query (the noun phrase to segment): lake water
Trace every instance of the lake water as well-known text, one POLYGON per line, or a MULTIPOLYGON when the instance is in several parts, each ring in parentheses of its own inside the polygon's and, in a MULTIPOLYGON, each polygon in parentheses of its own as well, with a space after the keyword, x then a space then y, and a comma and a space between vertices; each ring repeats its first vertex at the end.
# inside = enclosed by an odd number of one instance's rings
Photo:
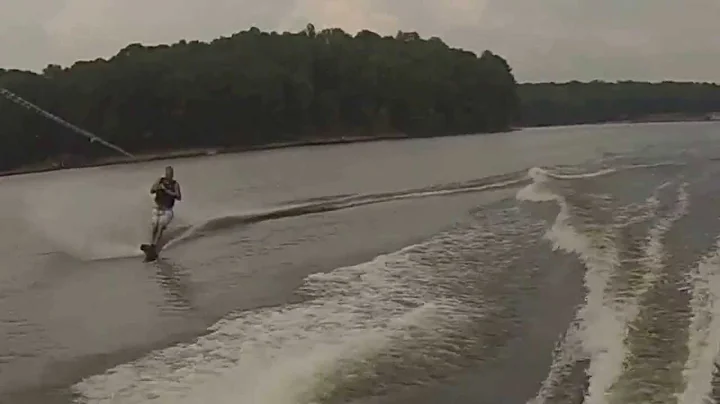
POLYGON ((720 340, 720 221, 720 123, 612 125, 530 129, 512 133, 298 148, 56 172, 0 178, 0 253, 0 403, 328 404, 333 403, 701 403, 703 397, 720 397, 720 378, 714 373, 720 340), (151 201, 149 186, 172 163, 183 191, 161 260, 144 264, 138 246, 148 238, 151 201))

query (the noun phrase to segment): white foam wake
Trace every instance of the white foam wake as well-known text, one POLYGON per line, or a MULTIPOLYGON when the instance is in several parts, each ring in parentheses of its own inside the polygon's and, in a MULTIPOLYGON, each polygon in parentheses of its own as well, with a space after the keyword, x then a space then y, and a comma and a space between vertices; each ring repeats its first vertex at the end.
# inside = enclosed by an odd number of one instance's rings
MULTIPOLYGON (((682 183, 679 190, 677 202, 672 211, 669 215, 660 219, 650 230, 645 245, 643 257, 640 262, 643 267, 644 272, 641 281, 634 288, 630 299, 623 301, 618 301, 621 305, 621 309, 624 314, 626 323, 628 324, 635 320, 640 311, 639 300, 658 280, 664 268, 664 261, 666 257, 665 249, 663 243, 664 237, 671 228, 674 223, 689 212, 689 196, 686 191, 687 183, 682 183)), ((652 202, 656 203, 654 197, 652 202)))
POLYGON ((717 402, 710 394, 712 390, 712 379, 720 349, 720 238, 718 238, 715 251, 708 255, 689 275, 689 283, 693 286, 690 304, 692 315, 688 345, 689 353, 683 374, 686 384, 686 388, 678 397, 678 404, 691 404, 702 403, 713 404, 717 402))
POLYGON ((583 179, 590 178, 599 177, 618 172, 618 169, 614 168, 609 168, 587 173, 569 174, 554 173, 549 171, 536 168, 532 168, 531 170, 541 170, 542 174, 543 175, 550 178, 559 179, 569 180, 576 179, 583 179))
MULTIPOLYGON (((530 404, 543 404, 558 397, 566 397, 568 393, 567 389, 575 387, 563 385, 564 380, 570 376, 576 363, 588 358, 582 347, 581 337, 579 333, 581 318, 576 318, 559 341, 553 356, 553 360, 549 373, 535 397, 527 402, 530 404)), ((654 190, 653 195, 640 204, 632 204, 619 208, 614 221, 616 229, 622 230, 623 228, 643 222, 656 216, 659 205, 658 195, 660 191, 670 185, 670 182, 666 182, 654 190)))
POLYGON ((570 375, 576 363, 587 357, 582 348, 582 342, 578 331, 579 327, 579 322, 575 320, 570 326, 562 337, 558 342, 553 354, 553 360, 548 375, 542 383, 540 388, 536 396, 529 400, 526 404, 543 404, 554 398, 558 393, 565 394, 568 392, 559 392, 558 390, 563 389, 562 381, 570 375))
POLYGON ((131 404, 138 403, 195 403, 309 404, 323 401, 346 390, 374 390, 378 381, 387 383, 389 378, 400 377, 400 383, 419 383, 435 369, 452 369, 464 359, 463 351, 482 344, 482 336, 462 331, 482 323, 491 305, 485 304, 483 294, 472 285, 486 285, 492 277, 503 272, 508 264, 505 260, 516 246, 503 232, 521 232, 497 218, 479 229, 453 229, 421 244, 379 257, 370 262, 309 276, 300 291, 310 299, 296 304, 233 314, 213 326, 210 333, 192 342, 157 351, 136 361, 118 366, 101 375, 92 376, 74 386, 83 403, 131 404), (454 260, 462 260, 470 251, 478 251, 472 265, 459 264, 454 260))
MULTIPOLYGON (((539 201, 555 201, 561 208, 551 229, 547 232, 546 237, 553 243, 553 247, 577 254, 586 267, 585 282, 587 290, 586 303, 578 312, 579 330, 569 329, 552 366, 549 374, 538 394, 530 403, 542 403, 552 395, 554 386, 568 371, 579 355, 578 338, 582 349, 590 359, 588 372, 590 379, 585 403, 605 403, 605 397, 623 371, 623 361, 627 354, 624 339, 627 325, 638 314, 637 298, 651 286, 662 268, 663 252, 662 238, 674 222, 688 212, 688 198, 683 185, 679 191, 678 202, 670 215, 660 220, 650 232, 646 245, 644 263, 648 268, 636 297, 624 302, 615 301, 613 296, 607 295, 608 286, 620 262, 617 247, 612 239, 612 225, 597 226, 601 229, 591 236, 577 231, 571 224, 571 208, 565 198, 551 191, 547 184, 550 179, 577 179, 590 178, 615 172, 615 170, 604 170, 593 173, 564 176, 550 173, 536 167, 528 172, 534 183, 518 191, 518 200, 539 201)), ((654 195, 646 201, 646 207, 656 208, 658 203, 654 195)), ((669 184, 665 183, 656 192, 669 184)))
MULTIPOLYGON (((665 270, 666 252, 664 244, 664 237, 675 222, 687 214, 689 210, 689 196, 686 191, 687 183, 682 183, 679 188, 677 200, 671 212, 667 215, 658 219, 655 225, 649 230, 643 251, 643 256, 638 263, 642 272, 642 276, 638 282, 633 284, 632 289, 621 298, 617 296, 608 296, 611 301, 625 326, 628 331, 641 312, 641 299, 647 293, 660 281, 665 270)), ((603 393, 611 393, 619 400, 616 402, 627 402, 626 396, 634 394, 640 387, 634 383, 619 383, 611 386, 609 390, 603 393)), ((625 344, 625 337, 620 342, 623 347, 623 363, 627 363, 631 354, 625 344)), ((622 372, 626 371, 626 366, 619 364, 618 371, 622 372)), ((621 372, 620 380, 615 381, 622 382, 623 377, 621 372)))
MULTIPOLYGON (((98 260, 142 256, 139 245, 149 240, 153 201, 147 185, 133 176, 128 176, 120 172, 98 170, 95 174, 79 176, 63 175, 61 180, 51 177, 34 178, 35 183, 18 189, 18 197, 22 202, 21 217, 31 231, 57 250, 82 260, 98 260)), ((170 231, 187 226, 186 221, 194 221, 205 218, 205 209, 199 209, 189 202, 183 202, 170 226, 170 231)))
POLYGON ((190 344, 164 349, 136 362, 119 366, 105 374, 91 377, 74 386, 86 403, 144 403, 152 398, 155 403, 192 404, 203 402, 224 403, 283 404, 311 403, 318 397, 328 393, 344 377, 362 377, 365 361, 381 351, 390 349, 412 333, 416 337, 431 338, 454 311, 450 301, 422 302, 414 292, 404 293, 407 302, 393 304, 386 296, 388 292, 400 286, 394 280, 393 271, 411 271, 410 263, 399 256, 381 256, 369 263, 337 270, 331 274, 310 276, 305 287, 318 293, 317 298, 305 303, 274 309, 264 309, 228 317, 211 328, 211 333, 190 344))
POLYGON ((612 307, 606 300, 605 291, 611 276, 619 262, 618 252, 608 234, 599 234, 592 238, 575 230, 570 221, 570 208, 565 198, 550 191, 546 185, 550 178, 545 170, 534 168, 529 173, 534 182, 518 192, 517 196, 518 200, 539 201, 554 201, 559 205, 560 210, 553 225, 545 236, 552 242, 554 248, 577 254, 586 267, 585 284, 587 289, 586 304, 578 311, 578 316, 581 320, 578 332, 584 350, 589 356, 591 360, 588 371, 590 379, 587 404, 603 403, 602 396, 609 389, 620 374, 624 350, 622 343, 624 324, 612 307))
POLYGON ((140 241, 148 238, 148 225, 150 216, 148 190, 139 188, 130 190, 123 186, 111 187, 106 184, 94 184, 87 181, 66 179, 62 181, 47 181, 33 188, 24 190, 23 216, 26 221, 37 234, 51 243, 55 248, 81 259, 102 259, 140 255, 138 248, 140 241))
POLYGON ((519 237, 534 242, 544 226, 540 221, 518 220, 517 208, 484 212, 469 224, 458 225, 420 244, 378 257, 372 261, 309 276, 298 291, 307 299, 299 303, 230 314, 211 328, 207 334, 191 342, 156 351, 144 357, 83 380, 73 387, 82 403, 103 404, 167 403, 300 404, 349 401, 354 398, 385 394, 391 389, 426 383, 439 377, 446 377, 465 365, 480 359, 491 344, 486 339, 496 335, 497 321, 506 318, 505 306, 492 297, 491 284, 511 272, 519 237))

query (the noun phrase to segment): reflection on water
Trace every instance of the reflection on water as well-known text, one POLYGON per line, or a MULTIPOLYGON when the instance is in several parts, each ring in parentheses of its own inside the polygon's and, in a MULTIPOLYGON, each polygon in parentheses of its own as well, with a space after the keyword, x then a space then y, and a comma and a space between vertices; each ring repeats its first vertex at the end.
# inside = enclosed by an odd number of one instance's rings
POLYGON ((166 297, 167 309, 173 311, 192 311, 196 309, 193 304, 193 292, 192 290, 189 269, 182 266, 176 263, 160 257, 154 264, 156 271, 156 280, 162 288, 166 297))

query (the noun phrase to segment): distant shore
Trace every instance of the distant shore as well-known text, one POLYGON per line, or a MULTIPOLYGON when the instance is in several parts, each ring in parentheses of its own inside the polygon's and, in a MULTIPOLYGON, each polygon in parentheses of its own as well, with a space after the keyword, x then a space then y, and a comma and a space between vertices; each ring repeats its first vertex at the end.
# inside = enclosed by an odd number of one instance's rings
MULTIPOLYGON (((312 138, 293 141, 271 143, 252 146, 243 146, 219 148, 203 148, 168 151, 160 151, 137 154, 132 157, 120 156, 114 156, 95 159, 90 159, 63 164, 59 162, 45 162, 0 172, 0 177, 72 169, 136 163, 184 158, 188 158, 257 151, 310 146, 361 143, 392 140, 404 140, 422 138, 399 133, 395 134, 355 136, 345 136, 326 138, 312 138)), ((612 120, 601 122, 522 126, 514 126, 503 132, 508 133, 525 129, 536 128, 615 124, 671 123, 694 122, 719 122, 717 118, 709 119, 707 115, 669 114, 660 114, 635 119, 619 120, 612 120)), ((427 137, 449 137, 453 135, 437 135, 427 137)))
POLYGON ((346 136, 331 138, 303 139, 295 141, 279 142, 253 146, 244 146, 220 148, 204 148, 184 150, 150 152, 136 155, 132 157, 120 156, 115 156, 68 163, 54 162, 39 163, 15 169, 0 172, 0 177, 37 173, 61 170, 125 164, 132 164, 144 162, 216 155, 297 147, 341 144, 360 143, 377 141, 410 139, 415 138, 404 134, 389 134, 385 135, 361 136, 346 136))
POLYGON ((618 119, 614 119, 595 122, 574 122, 570 123, 556 122, 544 124, 538 124, 523 126, 520 128, 553 127, 582 126, 589 125, 624 124, 638 124, 661 123, 678 123, 701 122, 720 122, 720 114, 704 114, 672 113, 666 114, 653 114, 634 118, 618 119))

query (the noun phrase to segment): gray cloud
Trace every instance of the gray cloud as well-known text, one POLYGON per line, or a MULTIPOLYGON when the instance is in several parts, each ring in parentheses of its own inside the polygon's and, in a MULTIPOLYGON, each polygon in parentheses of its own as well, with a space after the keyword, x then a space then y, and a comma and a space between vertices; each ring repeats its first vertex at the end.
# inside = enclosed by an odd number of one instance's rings
POLYGON ((271 30, 299 30, 310 21, 318 27, 338 26, 352 33, 364 28, 391 34, 398 30, 417 31, 424 36, 440 36, 450 45, 478 51, 490 49, 507 58, 520 81, 591 79, 701 80, 720 81, 720 3, 716 0, 421 0, 272 0, 266 2, 239 0, 0 0, 0 66, 38 70, 50 63, 70 64, 76 60, 110 56, 132 41, 150 44, 173 42, 183 38, 205 40, 243 30, 252 25, 271 30))

